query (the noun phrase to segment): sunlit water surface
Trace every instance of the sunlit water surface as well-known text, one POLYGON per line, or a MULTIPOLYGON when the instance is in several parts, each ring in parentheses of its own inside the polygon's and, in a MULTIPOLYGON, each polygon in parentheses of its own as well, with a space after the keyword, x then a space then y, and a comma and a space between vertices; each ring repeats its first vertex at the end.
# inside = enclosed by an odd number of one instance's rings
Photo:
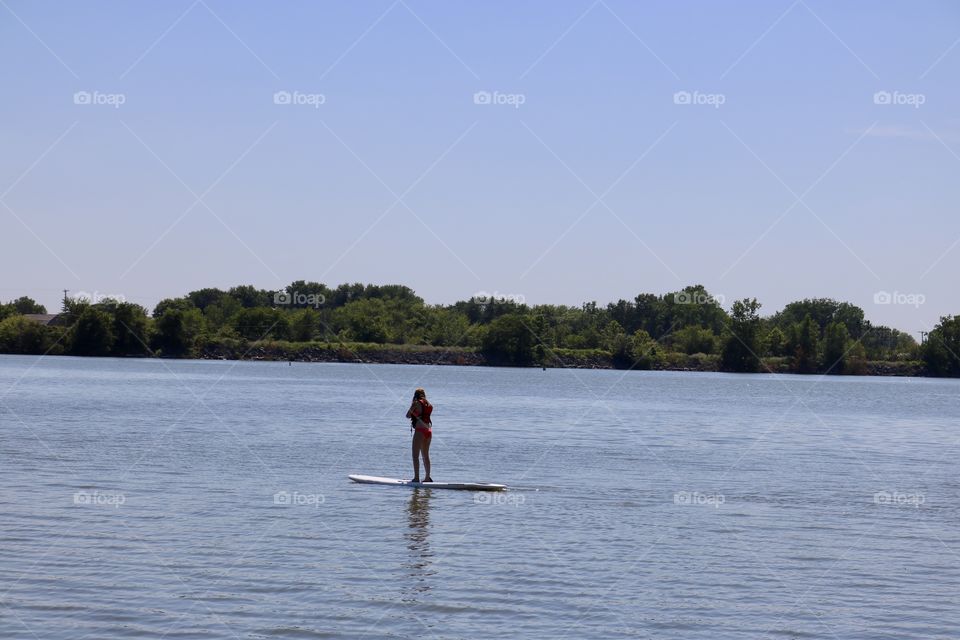
POLYGON ((0 638, 70 639, 91 638, 844 638, 948 638, 960 636, 960 381, 378 365, 0 357, 0 364, 0 638), (414 387, 425 386, 434 405, 434 479, 503 482, 517 488, 500 495, 357 485, 347 479, 348 472, 410 478, 409 427, 403 416, 414 387))

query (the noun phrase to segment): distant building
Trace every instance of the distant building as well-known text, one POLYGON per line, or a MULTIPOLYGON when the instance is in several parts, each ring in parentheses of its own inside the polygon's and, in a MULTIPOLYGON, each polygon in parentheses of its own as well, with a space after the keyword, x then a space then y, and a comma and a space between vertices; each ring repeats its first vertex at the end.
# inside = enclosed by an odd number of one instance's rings
POLYGON ((67 315, 62 313, 56 314, 24 314, 24 318, 46 326, 69 326, 69 319, 67 315))

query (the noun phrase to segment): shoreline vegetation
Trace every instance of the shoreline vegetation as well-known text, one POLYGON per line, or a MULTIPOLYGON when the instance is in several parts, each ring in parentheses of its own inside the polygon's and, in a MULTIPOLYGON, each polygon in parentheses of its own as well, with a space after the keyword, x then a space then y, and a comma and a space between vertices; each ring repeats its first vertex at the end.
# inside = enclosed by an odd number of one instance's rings
POLYGON ((0 353, 97 356, 495 366, 907 376, 960 376, 960 316, 945 316, 920 345, 908 333, 869 322, 859 306, 824 298, 799 300, 764 318, 755 299, 735 300, 728 310, 700 284, 661 295, 646 293, 602 307, 593 302, 577 306, 525 304, 522 297, 478 294, 449 305, 428 305, 406 285, 343 284, 334 288, 300 280, 276 292, 243 285, 224 290, 208 288, 160 301, 151 312, 139 305, 112 298, 98 300, 64 297, 60 313, 52 314, 27 296, 0 306, 0 353))
MULTIPOLYGON (((264 341, 241 349, 225 345, 208 345, 194 357, 205 360, 283 361, 312 363, 331 362, 343 363, 484 366, 503 366, 498 361, 489 359, 480 351, 464 347, 434 347, 426 345, 387 345, 367 343, 297 343, 264 341)), ((560 350, 542 363, 530 364, 529 367, 591 369, 619 369, 610 353, 600 349, 586 350, 560 350)), ((644 370, 717 372, 722 371, 719 356, 702 354, 674 354, 671 358, 653 364, 644 370)), ((924 376, 923 361, 867 361, 862 375, 885 376, 924 376)), ((794 373, 789 358, 772 357, 762 359, 758 373, 794 373)))

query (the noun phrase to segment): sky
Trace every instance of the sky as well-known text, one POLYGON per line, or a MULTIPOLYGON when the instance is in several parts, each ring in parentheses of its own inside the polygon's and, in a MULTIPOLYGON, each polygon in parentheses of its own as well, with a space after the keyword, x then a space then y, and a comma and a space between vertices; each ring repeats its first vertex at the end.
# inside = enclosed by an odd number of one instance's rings
POLYGON ((201 288, 250 284, 273 290, 296 280, 406 284, 430 303, 449 303, 483 293, 517 297, 531 304, 603 303, 702 284, 728 308, 736 298, 757 297, 765 315, 806 297, 829 297, 863 306, 868 319, 916 334, 960 310, 956 279, 960 258, 960 3, 944 0, 916 2, 785 0, 746 2, 630 2, 614 0, 491 2, 399 0, 270 3, 217 0, 171 0, 161 3, 0 0, 0 301, 28 294, 55 311, 64 289, 93 296, 115 295, 152 309, 158 300, 201 288))

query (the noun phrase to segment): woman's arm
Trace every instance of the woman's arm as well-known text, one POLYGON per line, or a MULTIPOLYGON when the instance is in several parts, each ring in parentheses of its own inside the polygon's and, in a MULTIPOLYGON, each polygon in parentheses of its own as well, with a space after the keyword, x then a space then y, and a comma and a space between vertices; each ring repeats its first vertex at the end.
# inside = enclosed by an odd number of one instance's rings
POLYGON ((418 402, 414 401, 409 409, 406 414, 407 418, 419 417, 420 413, 420 406, 418 402))

